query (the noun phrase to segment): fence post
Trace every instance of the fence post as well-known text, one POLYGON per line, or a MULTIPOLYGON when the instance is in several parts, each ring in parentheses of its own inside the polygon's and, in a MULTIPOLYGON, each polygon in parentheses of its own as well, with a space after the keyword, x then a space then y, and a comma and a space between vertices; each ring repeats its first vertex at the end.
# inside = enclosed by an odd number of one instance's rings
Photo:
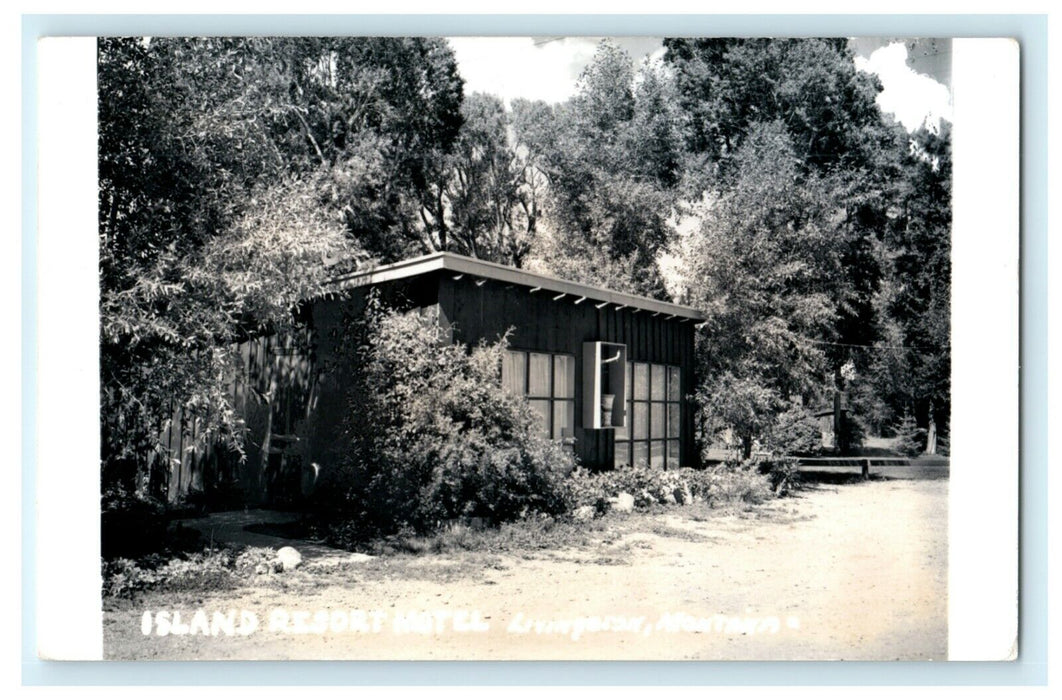
POLYGON ((869 479, 870 459, 862 459, 862 477, 865 481, 869 479))

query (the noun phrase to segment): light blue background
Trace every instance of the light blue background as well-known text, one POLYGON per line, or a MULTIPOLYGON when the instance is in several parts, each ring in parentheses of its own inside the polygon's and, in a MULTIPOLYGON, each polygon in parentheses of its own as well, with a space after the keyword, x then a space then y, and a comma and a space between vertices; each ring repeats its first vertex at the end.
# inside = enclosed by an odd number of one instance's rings
POLYGON ((22 507, 23 537, 22 682, 26 684, 186 685, 485 684, 775 685, 926 684, 969 685, 1004 684, 1046 684, 1047 574, 1047 388, 1047 196, 1047 18, 1041 15, 860 15, 692 16, 688 15, 560 16, 555 15, 471 16, 130 15, 122 16, 65 15, 59 16, 28 15, 22 23, 23 213, 22 351, 23 477, 22 507), (102 35, 245 35, 249 34, 326 35, 348 34, 447 35, 839 36, 1014 37, 1021 42, 1022 148, 1021 273, 1021 448, 1020 659, 1015 663, 799 662, 130 662, 42 662, 35 656, 34 518, 36 355, 36 39, 45 36, 93 36, 102 35))

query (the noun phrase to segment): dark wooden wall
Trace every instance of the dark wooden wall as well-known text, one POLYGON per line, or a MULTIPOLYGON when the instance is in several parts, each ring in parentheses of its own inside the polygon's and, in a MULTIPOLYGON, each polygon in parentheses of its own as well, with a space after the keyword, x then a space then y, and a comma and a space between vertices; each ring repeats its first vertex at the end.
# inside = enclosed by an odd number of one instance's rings
POLYGON ((301 435, 306 432, 306 421, 312 415, 315 398, 314 336, 309 326, 288 333, 267 335, 246 340, 235 347, 237 360, 228 385, 228 392, 237 417, 243 424, 244 457, 214 436, 205 435, 194 411, 175 406, 170 424, 161 437, 164 450, 151 456, 151 471, 161 477, 153 489, 170 503, 192 500, 201 501, 209 507, 220 508, 251 504, 287 505, 298 491, 305 465, 301 435))
MULTIPOLYGON (((250 339, 239 345, 240 364, 230 388, 237 414, 245 423, 245 460, 218 444, 194 447, 201 440, 196 419, 175 410, 172 426, 163 438, 169 449, 157 458, 166 477, 161 489, 171 503, 198 492, 208 495, 236 491, 244 504, 289 505, 311 489, 316 466, 327 468, 337 446, 339 424, 346 410, 345 374, 356 369, 336 366, 344 324, 364 312, 368 289, 358 288, 313 303, 305 317, 306 325, 295 332, 250 339)), ((590 298, 576 305, 571 295, 555 300, 556 293, 541 291, 531 294, 528 287, 498 283, 438 273, 379 285, 380 298, 389 306, 436 312, 453 342, 495 341, 508 332, 510 348, 575 355, 576 454, 586 467, 612 468, 614 457, 614 431, 581 428, 583 410, 582 343, 601 340, 627 345, 629 361, 676 365, 683 371, 681 457, 683 465, 697 466, 690 396, 695 389, 693 323, 632 309, 598 308, 590 298)))
POLYGON ((475 279, 465 276, 458 280, 446 275, 439 280, 439 312, 450 326, 453 341, 473 344, 481 339, 496 340, 511 329, 509 344, 514 349, 576 355, 575 374, 576 454, 585 466, 610 469, 614 462, 614 435, 612 430, 587 430, 581 427, 583 409, 582 344, 593 340, 627 344, 629 361, 669 364, 680 367, 683 385, 681 455, 683 465, 697 465, 697 454, 693 441, 693 412, 688 398, 695 389, 693 323, 628 308, 618 309, 614 306, 598 310, 591 298, 575 304, 577 298, 570 295, 554 301, 557 294, 541 290, 532 294, 527 287, 488 281, 478 286, 475 279))

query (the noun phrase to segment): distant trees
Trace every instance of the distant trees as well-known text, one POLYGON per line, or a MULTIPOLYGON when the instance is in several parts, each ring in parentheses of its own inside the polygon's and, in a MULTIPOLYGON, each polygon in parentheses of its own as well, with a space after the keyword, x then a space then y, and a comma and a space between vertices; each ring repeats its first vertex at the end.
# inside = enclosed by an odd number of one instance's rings
POLYGON ((932 396, 938 421, 946 423, 947 365, 950 200, 946 129, 937 135, 924 130, 910 137, 882 116, 874 100, 881 86, 873 76, 857 71, 845 40, 667 39, 665 61, 670 66, 686 122, 687 186, 692 197, 706 191, 709 202, 700 232, 683 245, 694 303, 707 311, 710 320, 701 333, 702 393, 707 419, 729 423, 745 443, 763 433, 791 398, 810 399, 833 389, 853 391, 855 417, 888 426, 906 401, 932 396))
POLYGON ((881 332, 867 356, 866 394, 872 396, 874 426, 886 430, 900 420, 902 413, 911 410, 919 425, 928 428, 931 418, 938 427, 947 425, 950 412, 951 171, 950 126, 945 122, 938 133, 922 128, 911 134, 909 149, 903 161, 904 173, 898 198, 891 212, 891 220, 883 247, 887 251, 884 278, 877 297, 881 332))
POLYGON ((548 180, 552 236, 538 248, 538 258, 548 261, 553 272, 580 281, 662 298, 667 295, 655 261, 672 236, 677 187, 681 174, 682 143, 679 116, 669 80, 654 66, 644 66, 636 71, 629 56, 615 44, 604 41, 578 81, 576 95, 563 104, 552 107, 522 103, 514 106, 518 138, 536 158, 536 167, 548 180))

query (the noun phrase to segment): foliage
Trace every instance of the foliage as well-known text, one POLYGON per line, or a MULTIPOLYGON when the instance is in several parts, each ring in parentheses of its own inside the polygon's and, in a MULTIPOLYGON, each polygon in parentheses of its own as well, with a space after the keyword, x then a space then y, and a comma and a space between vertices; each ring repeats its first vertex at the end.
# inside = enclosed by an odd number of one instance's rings
POLYGON ((102 565, 104 598, 131 598, 144 591, 153 590, 168 592, 195 592, 234 588, 240 580, 258 574, 275 572, 277 563, 276 552, 273 548, 249 547, 240 550, 225 548, 204 550, 171 557, 155 555, 135 560, 124 558, 105 559, 102 565))
POLYGON ((509 521, 532 512, 557 513, 565 509, 561 487, 564 476, 574 467, 572 459, 558 444, 538 435, 529 405, 501 389, 500 370, 505 340, 472 348, 442 343, 438 321, 425 315, 384 310, 374 299, 362 320, 352 323, 347 340, 352 359, 340 361, 340 366, 359 367, 357 373, 342 380, 349 388, 347 413, 340 446, 330 462, 335 466, 322 471, 317 504, 331 526, 333 540, 346 545, 405 530, 421 533, 433 531, 451 519, 480 518, 490 523, 509 521))
POLYGON ((760 473, 756 465, 726 464, 703 470, 687 468, 663 471, 644 468, 632 468, 594 473, 579 469, 572 473, 568 485, 571 507, 592 506, 600 514, 608 509, 610 500, 622 493, 627 493, 634 497, 634 507, 643 509, 655 505, 671 505, 705 502, 711 505, 739 502, 759 503, 770 497, 770 488, 767 478, 760 473))
POLYGON ((440 180, 429 187, 435 196, 422 210, 425 233, 434 249, 451 251, 521 268, 530 250, 537 230, 543 176, 535 169, 533 155, 510 138, 511 118, 502 101, 494 96, 476 93, 465 98, 461 108, 463 123, 453 150, 440 171, 440 180))
POLYGON ((160 590, 170 592, 219 590, 235 587, 237 579, 234 567, 234 553, 228 549, 197 552, 184 557, 175 557, 167 560, 147 559, 138 562, 124 558, 103 561, 103 593, 105 597, 131 597, 140 592, 148 590, 160 590))
POLYGON ((724 165, 752 132, 754 124, 781 120, 794 143, 799 145, 798 158, 810 167, 860 169, 878 157, 879 140, 886 129, 874 100, 882 87, 875 76, 857 71, 845 39, 789 39, 677 38, 665 40, 665 61, 674 68, 680 104, 688 116, 687 140, 691 151, 705 153, 712 162, 724 165))
POLYGON ((665 58, 679 106, 685 116, 685 196, 700 203, 693 211, 704 223, 700 232, 685 236, 673 249, 684 263, 686 292, 693 304, 707 310, 710 320, 699 338, 707 424, 736 417, 747 449, 751 435, 761 435, 796 394, 812 399, 835 390, 852 391, 854 426, 886 427, 906 402, 915 401, 920 424, 926 422, 930 404, 940 425, 947 421, 948 389, 950 170, 948 126, 907 134, 880 111, 874 101, 881 87, 875 77, 857 70, 845 39, 720 39, 665 39, 665 58), (720 394, 740 389, 732 401, 720 394))
POLYGON ((800 487, 800 478, 799 459, 794 457, 780 456, 759 462, 759 471, 766 474, 770 481, 771 488, 776 496, 784 496, 800 487))
POLYGON ((930 409, 938 425, 947 425, 950 415, 951 173, 950 127, 943 122, 939 132, 922 128, 912 134, 910 149, 905 160, 905 186, 889 236, 889 284, 880 301, 891 324, 883 341, 890 346, 878 355, 892 358, 888 368, 874 367, 875 391, 886 400, 895 417, 908 404, 913 403, 919 425, 928 426, 930 409))
POLYGON ((834 291, 843 276, 836 247, 840 233, 828 182, 813 174, 802 174, 791 142, 779 124, 757 125, 734 158, 734 166, 726 190, 719 191, 706 214, 701 232, 686 251, 687 277, 700 283, 690 289, 691 301, 708 317, 698 334, 698 362, 702 382, 699 393, 709 434, 730 426, 743 444, 747 459, 753 440, 767 430, 792 396, 813 395, 828 370, 828 358, 819 339, 831 337, 839 311, 834 291))
POLYGON ((655 262, 673 234, 676 187, 681 173, 682 141, 669 78, 656 66, 648 64, 636 70, 628 54, 608 40, 600 43, 593 60, 580 76, 575 97, 551 108, 539 103, 514 103, 514 124, 519 144, 537 157, 534 164, 547 180, 551 235, 540 237, 531 255, 551 271, 584 283, 632 291, 648 296, 665 297, 665 290, 655 262))
POLYGON ((771 453, 778 456, 815 454, 822 446, 822 433, 817 419, 804 405, 795 402, 777 415, 767 433, 766 445, 771 453))
POLYGON ((320 291, 326 278, 374 259, 392 260, 422 249, 416 211, 428 195, 427 182, 457 138, 462 88, 452 53, 441 39, 355 38, 273 38, 104 38, 98 44, 101 317, 102 453, 105 482, 145 491, 151 484, 143 468, 152 452, 164 453, 159 438, 177 407, 199 423, 202 443, 224 440, 239 451, 240 426, 225 389, 234 369, 233 342, 250 334, 290 323, 293 304, 320 291))
POLYGON ((892 447, 899 453, 909 457, 916 457, 924 451, 925 443, 925 429, 918 427, 912 414, 905 409, 895 427, 895 439, 892 447))
POLYGON ((128 492, 118 487, 106 490, 101 499, 101 537, 102 555, 106 557, 129 556, 138 556, 155 550, 163 540, 167 525, 165 508, 162 503, 151 497, 128 492))

